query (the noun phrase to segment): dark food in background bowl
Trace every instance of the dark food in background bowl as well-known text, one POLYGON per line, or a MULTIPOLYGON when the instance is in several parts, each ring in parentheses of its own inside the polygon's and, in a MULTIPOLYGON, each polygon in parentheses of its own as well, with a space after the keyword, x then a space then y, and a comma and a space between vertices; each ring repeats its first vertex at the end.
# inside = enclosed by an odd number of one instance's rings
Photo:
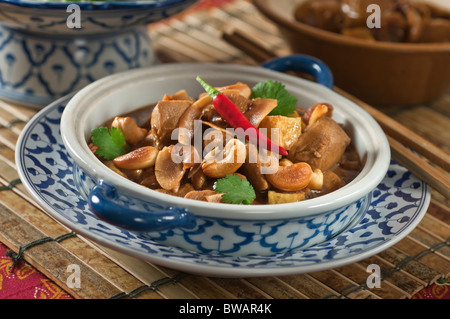
POLYGON ((450 13, 444 11, 427 3, 404 0, 310 0, 298 5, 295 11, 295 20, 325 30, 345 35, 373 41, 400 42, 450 42, 450 13), (380 7, 379 27, 368 27, 367 21, 376 21, 370 17, 376 11, 371 11, 369 5, 376 4, 380 7))
MULTIPOLYGON (((299 53, 314 56, 327 64, 333 73, 336 86, 364 101, 376 107, 382 107, 387 109, 427 103, 441 96, 450 89, 450 41, 429 43, 419 42, 402 42, 372 41, 328 31, 298 21, 294 15, 298 7, 307 0, 252 0, 259 11, 265 16, 274 22, 294 53, 299 53)), ((382 2, 373 0, 368 2, 376 4, 382 2)), ((438 28, 438 32, 444 32, 445 28, 438 28)), ((432 0, 438 5, 440 0, 432 0)), ((450 21, 447 19, 439 19, 439 21, 450 21)), ((433 35, 440 34, 436 31, 433 35)))
POLYGON ((100 127, 110 130, 114 128, 121 131, 128 149, 116 155, 108 156, 100 149, 97 134, 90 140, 90 149, 111 169, 120 175, 138 184, 166 194, 197 200, 238 204, 275 204, 301 201, 323 195, 340 188, 352 181, 363 168, 358 153, 350 143, 351 139, 336 121, 332 119, 333 106, 327 103, 319 103, 306 110, 296 109, 296 98, 289 109, 280 109, 282 103, 273 98, 254 97, 254 92, 247 84, 238 83, 216 89, 226 96, 238 107, 237 111, 244 115, 255 128, 266 129, 273 141, 288 151, 287 157, 272 153, 262 154, 263 149, 258 149, 254 144, 229 134, 230 126, 217 111, 207 93, 195 98, 190 97, 184 89, 170 96, 166 94, 158 103, 112 118, 100 127), (194 120, 201 121, 200 137, 203 137, 201 149, 194 147, 194 120), (261 158, 267 155, 277 162, 270 162, 276 169, 267 175, 261 170, 267 161, 261 158), (182 154, 183 150, 180 145, 191 146, 192 154, 182 154), (178 151, 181 162, 174 162, 172 155, 178 151), (280 130, 277 138, 269 133, 271 129, 280 130), (251 160, 251 152, 257 155, 257 162, 251 160), (214 145, 218 136, 223 138, 214 145))

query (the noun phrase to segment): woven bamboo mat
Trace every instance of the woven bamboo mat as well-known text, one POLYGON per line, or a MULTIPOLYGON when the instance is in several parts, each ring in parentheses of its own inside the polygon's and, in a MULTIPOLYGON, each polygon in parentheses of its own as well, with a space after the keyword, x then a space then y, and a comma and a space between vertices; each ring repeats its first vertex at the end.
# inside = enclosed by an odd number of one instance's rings
MULTIPOLYGON (((59 241, 49 241, 25 250, 23 254, 24 259, 76 298, 121 298, 126 297, 156 299, 240 299, 244 298, 279 299, 363 298, 382 299, 410 298, 422 289, 449 275, 450 271, 450 213, 448 201, 432 190, 432 200, 429 210, 419 225, 406 237, 392 247, 374 256, 353 264, 329 270, 299 275, 231 279, 213 278, 187 274, 132 258, 97 245, 78 235, 72 236, 59 241), (366 287, 367 269, 368 264, 378 264, 385 275, 380 288, 370 289, 366 287), (82 276, 82 288, 70 288, 67 284, 69 273, 65 271, 70 264, 80 265, 82 276)), ((237 29, 278 54, 288 54, 289 50, 273 25, 261 17, 253 6, 247 1, 235 1, 220 7, 193 11, 162 23, 151 25, 149 30, 161 62, 187 62, 194 61, 246 64, 255 65, 254 61, 222 39, 222 34, 237 29)), ((33 200, 18 179, 14 158, 15 144, 24 126, 36 111, 0 101, 0 241, 16 252, 26 244, 45 237, 56 238, 72 231, 47 215, 33 200)), ((390 115, 450 153, 450 92, 435 103, 397 111, 390 115)))

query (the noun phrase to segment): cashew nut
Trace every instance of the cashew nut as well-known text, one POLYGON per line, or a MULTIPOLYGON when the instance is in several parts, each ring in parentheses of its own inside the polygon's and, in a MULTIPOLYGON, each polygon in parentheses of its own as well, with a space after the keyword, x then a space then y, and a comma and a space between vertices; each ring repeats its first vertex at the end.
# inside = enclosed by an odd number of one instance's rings
POLYGON ((331 116, 331 113, 333 111, 333 107, 330 104, 326 103, 318 103, 308 108, 303 117, 303 121, 307 124, 307 127, 309 127, 313 124, 321 117, 325 115, 331 116), (330 112, 329 114, 326 113, 330 112))
POLYGON ((287 166, 279 166, 277 172, 270 174, 265 175, 267 180, 270 184, 276 188, 281 190, 290 192, 297 191, 301 190, 307 187, 310 182, 312 174, 312 170, 309 164, 304 162, 300 162, 287 166))
POLYGON ((315 169, 312 173, 310 182, 309 183, 308 188, 310 188, 312 190, 321 190, 323 186, 323 174, 321 170, 319 169, 315 169))
POLYGON ((128 144, 133 145, 137 143, 143 139, 147 135, 147 130, 138 126, 134 120, 130 117, 115 117, 111 125, 111 126, 116 128, 122 131, 128 144))
POLYGON ((286 158, 282 158, 279 163, 279 166, 288 166, 293 165, 293 162, 286 158))
POLYGON ((219 147, 215 148, 207 154, 205 156, 204 161, 202 164, 202 169, 204 174, 209 177, 216 178, 221 178, 226 176, 226 175, 235 173, 242 165, 245 161, 246 155, 246 147, 244 143, 237 139, 230 139, 230 140, 221 151, 219 147))
POLYGON ((128 153, 121 156, 114 158, 113 162, 115 166, 124 169, 131 169, 129 170, 144 169, 150 167, 154 165, 159 151, 155 148, 151 146, 145 146, 132 151, 128 153))
POLYGON ((182 145, 178 143, 173 146, 172 155, 172 160, 183 163, 184 167, 184 169, 188 169, 195 166, 200 163, 201 163, 201 158, 199 153, 195 147, 194 145, 182 145))

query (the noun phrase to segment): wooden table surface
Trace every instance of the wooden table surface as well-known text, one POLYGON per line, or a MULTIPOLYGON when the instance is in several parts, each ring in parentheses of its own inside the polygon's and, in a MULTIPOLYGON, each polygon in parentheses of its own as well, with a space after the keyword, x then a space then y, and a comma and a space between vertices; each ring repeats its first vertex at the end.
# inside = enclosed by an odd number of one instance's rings
MULTIPOLYGON (((161 299, 183 298, 204 299, 241 298, 288 299, 350 298, 355 299, 364 298, 385 299, 410 298, 425 288, 448 276, 450 272, 450 201, 432 189, 431 205, 421 223, 406 237, 389 249, 369 259, 336 269, 298 275, 248 278, 212 278, 188 274, 142 261, 108 249, 77 235, 58 242, 52 241, 32 248, 24 252, 25 260, 65 290, 75 298, 110 298, 114 296, 128 296, 138 288, 135 298, 161 299), (369 289, 361 282, 361 278, 367 278, 366 264, 375 262, 382 265, 384 269, 395 269, 385 280, 382 289, 369 289), (68 288, 66 266, 75 263, 82 266, 83 284, 81 288, 68 288)), ((152 25, 148 28, 161 62, 189 62, 198 61, 256 65, 255 61, 223 40, 221 34, 237 29, 281 55, 289 53, 289 49, 272 24, 261 17, 248 1, 221 1, 222 6, 202 6, 165 22, 152 25)), ((40 208, 19 181, 14 156, 16 142, 27 121, 32 118, 36 111, 0 100, 0 204, 0 242, 16 251, 22 246, 36 239, 48 236, 53 238, 72 232, 40 208)), ((435 101, 422 105, 384 110, 390 116, 446 151, 450 153, 450 92, 435 101)))

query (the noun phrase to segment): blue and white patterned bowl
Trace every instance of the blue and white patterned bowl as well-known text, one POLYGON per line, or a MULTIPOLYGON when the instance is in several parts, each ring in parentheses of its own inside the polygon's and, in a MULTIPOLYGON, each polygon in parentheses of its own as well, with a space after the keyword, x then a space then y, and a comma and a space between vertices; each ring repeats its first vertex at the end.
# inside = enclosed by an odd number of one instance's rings
POLYGON ((110 1, 81 2, 18 0, 0 0, 0 97, 7 100, 32 107, 40 108, 61 97, 80 89, 90 83, 107 75, 136 68, 152 66, 157 62, 146 27, 150 23, 156 22, 181 12, 199 0, 157 0, 108 2, 110 1))
POLYGON ((371 201, 371 192, 385 176, 390 162, 390 151, 386 137, 376 122, 364 111, 355 104, 322 85, 332 86, 332 78, 327 68, 314 59, 302 56, 294 56, 272 61, 264 66, 280 70, 294 66, 303 71, 320 70, 315 75, 321 84, 315 83, 261 67, 196 63, 159 65, 150 68, 131 71, 107 77, 88 86, 76 94, 66 106, 61 119, 61 135, 66 149, 76 164, 74 171, 75 183, 98 217, 118 227, 166 245, 202 253, 244 256, 253 255, 265 256, 307 248, 324 242, 336 236, 364 215, 371 201), (285 84, 288 90, 299 97, 300 106, 305 108, 318 102, 328 102, 334 105, 334 118, 344 126, 364 162, 364 168, 354 181, 335 192, 318 198, 296 203, 269 205, 234 205, 191 200, 160 193, 143 187, 113 173, 92 154, 86 142, 92 129, 112 117, 158 101, 164 93, 172 94, 181 89, 185 89, 194 97, 203 90, 194 79, 199 74, 214 85, 224 85, 239 81, 252 85, 265 80, 278 80, 285 84))
POLYGON ((392 160, 385 177, 372 192, 372 202, 364 217, 330 240, 309 248, 266 256, 235 256, 215 255, 190 251, 161 244, 105 222, 92 213, 89 204, 74 183, 74 162, 64 146, 60 132, 60 120, 65 107, 73 95, 73 93, 53 103, 41 111, 29 121, 19 137, 16 149, 16 164, 21 181, 34 200, 51 216, 76 233, 100 245, 151 263, 203 276, 246 277, 288 275, 319 271, 339 267, 365 259, 382 251, 397 243, 410 233, 420 222, 426 213, 430 200, 430 188, 405 168, 392 160))

